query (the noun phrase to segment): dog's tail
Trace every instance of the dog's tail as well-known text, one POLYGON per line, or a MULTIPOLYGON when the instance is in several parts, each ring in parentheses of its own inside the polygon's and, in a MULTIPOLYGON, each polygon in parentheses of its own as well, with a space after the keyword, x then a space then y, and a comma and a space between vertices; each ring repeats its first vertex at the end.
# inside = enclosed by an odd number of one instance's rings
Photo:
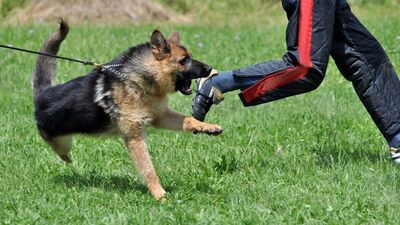
MULTIPOLYGON (((35 97, 42 91, 49 87, 53 85, 55 79, 56 67, 56 58, 40 55, 39 55, 36 62, 36 67, 34 72, 32 81, 33 87, 33 93, 35 97)), ((62 42, 66 37, 68 33, 69 29, 68 25, 65 21, 61 19, 59 23, 60 24, 59 28, 56 32, 52 33, 50 37, 45 41, 41 48, 40 52, 48 54, 55 55, 58 53, 60 46, 62 42)))

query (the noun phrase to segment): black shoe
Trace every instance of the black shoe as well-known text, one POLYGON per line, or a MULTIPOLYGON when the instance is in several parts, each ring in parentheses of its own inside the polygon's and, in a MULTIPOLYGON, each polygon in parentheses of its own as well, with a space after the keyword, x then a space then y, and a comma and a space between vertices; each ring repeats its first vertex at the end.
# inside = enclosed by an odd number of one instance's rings
POLYGON ((213 70, 208 77, 204 78, 200 78, 196 80, 196 94, 193 100, 192 107, 192 114, 194 118, 200 121, 204 121, 206 115, 210 109, 213 104, 218 104, 224 100, 222 92, 211 84, 211 77, 217 74, 217 71, 213 70))

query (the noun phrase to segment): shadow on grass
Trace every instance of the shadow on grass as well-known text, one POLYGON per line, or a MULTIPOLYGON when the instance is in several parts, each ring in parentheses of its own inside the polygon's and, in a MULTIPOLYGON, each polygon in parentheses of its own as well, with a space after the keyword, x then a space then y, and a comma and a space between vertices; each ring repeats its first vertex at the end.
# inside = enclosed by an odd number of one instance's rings
MULTIPOLYGON (((132 181, 131 177, 127 176, 113 176, 115 175, 107 176, 103 175, 96 172, 91 171, 90 173, 80 174, 75 171, 73 171, 63 174, 59 174, 53 177, 53 182, 59 185, 63 185, 69 188, 75 187, 82 188, 92 187, 97 188, 101 188, 105 190, 111 190, 121 192, 138 191, 144 194, 148 194, 148 189, 143 183, 132 181)), ((180 188, 173 185, 171 186, 163 186, 166 191, 171 193, 180 188)), ((206 185, 199 187, 196 186, 199 191, 204 192, 209 192, 210 188, 206 185)))
POLYGON ((52 179, 55 183, 60 185, 64 185, 68 187, 81 187, 79 188, 90 187, 101 188, 107 190, 113 190, 121 192, 126 192, 134 190, 135 191, 139 191, 143 193, 147 193, 147 187, 140 183, 132 181, 129 177, 125 176, 112 176, 114 175, 108 176, 102 175, 95 172, 92 172, 84 174, 80 174, 75 171, 57 175, 52 179))

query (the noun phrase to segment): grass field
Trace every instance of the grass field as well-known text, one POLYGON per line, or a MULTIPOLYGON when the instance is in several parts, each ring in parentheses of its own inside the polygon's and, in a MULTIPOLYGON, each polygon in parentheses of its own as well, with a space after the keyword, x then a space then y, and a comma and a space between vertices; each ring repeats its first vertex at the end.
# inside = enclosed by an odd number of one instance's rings
MULTIPOLYGON (((235 92, 227 94, 225 102, 212 110, 207 119, 224 126, 224 135, 214 137, 149 129, 148 136, 151 155, 159 176, 169 194, 165 203, 153 200, 136 174, 122 140, 76 137, 74 144, 72 165, 65 166, 41 139, 35 128, 30 80, 35 56, 0 49, 0 194, 0 224, 304 224, 400 224, 398 213, 400 206, 397 193, 400 186, 399 168, 389 161, 385 142, 356 96, 352 87, 339 73, 332 62, 329 66, 326 79, 317 91, 256 107, 243 108, 235 92)), ((281 24, 266 26, 248 26, 239 28, 165 25, 158 28, 165 32, 179 29, 184 44, 192 51, 194 56, 211 64, 220 70, 231 69, 270 59, 280 58, 285 49, 284 42, 285 25, 281 24)), ((149 25, 137 27, 73 27, 68 38, 62 47, 61 55, 106 61, 112 58, 130 46, 147 40, 153 28, 149 25)), ((362 21, 381 42, 400 73, 400 15, 379 16, 371 14, 371 17, 361 17, 362 21)), ((30 49, 39 49, 40 44, 56 26, 36 26, 16 27, 1 25, 0 42, 30 49)), ((88 67, 66 62, 59 62, 58 81, 63 82, 89 71, 88 67)), ((176 94, 171 97, 171 106, 187 114, 191 113, 191 98, 176 94)))

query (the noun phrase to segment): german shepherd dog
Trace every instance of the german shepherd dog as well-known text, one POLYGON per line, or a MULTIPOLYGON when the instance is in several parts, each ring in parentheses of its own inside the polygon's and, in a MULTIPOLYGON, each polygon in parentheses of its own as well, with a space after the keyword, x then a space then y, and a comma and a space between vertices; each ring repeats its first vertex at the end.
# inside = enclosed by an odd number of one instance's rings
MULTIPOLYGON (((150 193, 157 199, 163 198, 165 194, 154 168, 146 146, 145 128, 149 125, 159 128, 205 133, 215 135, 221 134, 223 130, 220 126, 201 122, 191 117, 183 115, 170 109, 167 104, 167 95, 178 90, 185 94, 190 94, 190 79, 208 76, 211 71, 211 67, 193 59, 188 50, 180 44, 179 33, 173 32, 166 40, 158 30, 154 30, 149 42, 132 47, 105 65, 94 69, 88 74, 69 81, 63 84, 55 85, 56 59, 44 56, 38 56, 33 77, 33 92, 37 125, 40 135, 52 148, 59 157, 66 162, 71 162, 70 152, 73 134, 99 134, 110 133, 119 134, 123 138, 132 158, 150 193)), ((41 48, 41 52, 56 55, 62 42, 67 36, 69 29, 68 24, 61 20, 59 29, 46 40, 41 48)))

